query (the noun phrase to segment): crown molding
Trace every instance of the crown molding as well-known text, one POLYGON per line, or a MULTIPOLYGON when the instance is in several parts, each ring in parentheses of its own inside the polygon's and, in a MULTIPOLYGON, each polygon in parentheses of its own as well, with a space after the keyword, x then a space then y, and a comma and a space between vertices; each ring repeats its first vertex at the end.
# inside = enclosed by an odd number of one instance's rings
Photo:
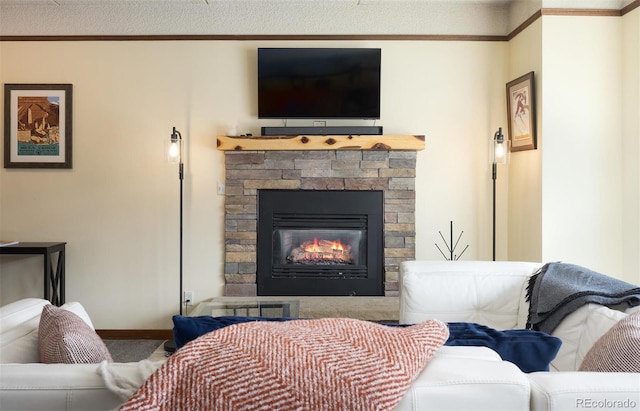
POLYGON ((210 35, 32 35, 0 36, 0 41, 128 41, 262 41, 266 40, 273 41, 307 41, 330 40, 384 40, 407 41, 506 41, 508 36, 496 35, 415 35, 396 34, 362 35, 272 35, 268 34, 262 35, 223 35, 214 34, 210 35))

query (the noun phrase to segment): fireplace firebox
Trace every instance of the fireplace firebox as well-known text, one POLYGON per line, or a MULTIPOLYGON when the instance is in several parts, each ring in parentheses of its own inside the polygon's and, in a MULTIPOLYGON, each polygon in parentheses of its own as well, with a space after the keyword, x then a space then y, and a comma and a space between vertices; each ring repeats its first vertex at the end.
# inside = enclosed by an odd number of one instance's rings
POLYGON ((383 191, 364 191, 258 190, 257 265, 257 295, 262 296, 284 295, 289 296, 326 296, 355 295, 384 296, 383 275, 383 191))

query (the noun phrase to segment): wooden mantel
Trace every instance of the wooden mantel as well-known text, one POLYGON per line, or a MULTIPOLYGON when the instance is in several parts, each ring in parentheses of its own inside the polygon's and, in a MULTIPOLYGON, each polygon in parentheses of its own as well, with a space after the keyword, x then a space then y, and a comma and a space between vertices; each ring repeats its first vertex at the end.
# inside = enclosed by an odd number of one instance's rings
POLYGON ((248 151, 263 150, 267 151, 290 150, 383 150, 387 151, 392 150, 419 151, 425 149, 425 135, 328 135, 324 136, 316 135, 299 135, 297 136, 267 136, 239 137, 217 136, 217 149, 225 151, 248 151))

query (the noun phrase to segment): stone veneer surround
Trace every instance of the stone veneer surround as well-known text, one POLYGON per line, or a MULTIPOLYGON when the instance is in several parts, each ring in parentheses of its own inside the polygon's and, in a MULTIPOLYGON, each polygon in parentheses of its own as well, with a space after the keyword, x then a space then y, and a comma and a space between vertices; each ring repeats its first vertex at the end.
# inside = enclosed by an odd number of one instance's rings
POLYGON ((384 194, 384 284, 385 296, 397 296, 399 292, 398 282, 400 261, 415 259, 415 197, 416 151, 354 150, 302 150, 262 151, 225 151, 226 184, 225 209, 225 296, 257 296, 256 280, 257 212, 257 189, 323 190, 382 190, 384 194))

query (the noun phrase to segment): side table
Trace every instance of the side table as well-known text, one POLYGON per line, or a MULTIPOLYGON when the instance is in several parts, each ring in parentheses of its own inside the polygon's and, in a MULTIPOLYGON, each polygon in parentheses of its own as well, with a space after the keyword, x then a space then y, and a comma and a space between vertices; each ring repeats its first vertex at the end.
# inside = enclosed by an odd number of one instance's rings
POLYGON ((44 299, 49 300, 53 305, 60 306, 65 303, 65 248, 66 242, 18 242, 20 243, 0 247, 0 254, 7 255, 43 255, 44 259, 44 299), (54 270, 52 255, 58 253, 57 263, 54 270))

